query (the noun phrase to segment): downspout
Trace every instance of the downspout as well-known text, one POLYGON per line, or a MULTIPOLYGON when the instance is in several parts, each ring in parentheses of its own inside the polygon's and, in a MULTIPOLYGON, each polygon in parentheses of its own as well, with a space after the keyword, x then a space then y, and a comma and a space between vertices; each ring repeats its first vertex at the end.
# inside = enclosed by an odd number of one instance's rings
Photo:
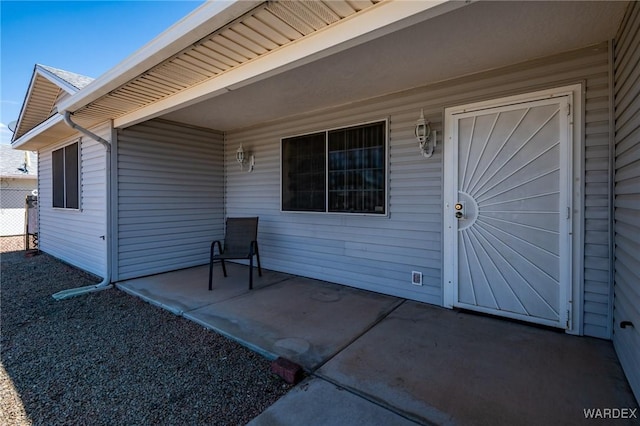
POLYGON ((52 297, 57 300, 61 300, 90 293, 108 289, 114 287, 111 283, 111 248, 112 240, 111 236, 112 232, 111 221, 111 209, 109 208, 111 189, 111 146, 109 142, 101 137, 75 123, 71 119, 71 112, 65 111, 63 117, 66 124, 72 128, 80 132, 103 145, 106 150, 106 233, 105 237, 106 241, 106 253, 107 257, 105 277, 97 284, 75 288, 65 290, 55 293, 52 297))

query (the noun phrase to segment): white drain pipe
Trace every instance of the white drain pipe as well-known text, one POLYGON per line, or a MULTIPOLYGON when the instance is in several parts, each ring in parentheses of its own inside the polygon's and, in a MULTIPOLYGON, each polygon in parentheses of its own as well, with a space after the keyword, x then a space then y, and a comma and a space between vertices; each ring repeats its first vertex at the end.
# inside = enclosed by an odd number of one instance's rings
POLYGON ((101 137, 75 123, 71 119, 71 112, 65 111, 63 116, 65 123, 71 127, 103 145, 106 149, 106 234, 104 237, 106 241, 107 261, 107 267, 106 274, 100 283, 92 285, 69 289, 58 292, 52 295, 55 300, 61 300, 89 293, 105 290, 114 287, 111 283, 111 244, 112 240, 111 236, 112 232, 111 221, 111 208, 109 208, 111 189, 111 146, 109 142, 101 137))

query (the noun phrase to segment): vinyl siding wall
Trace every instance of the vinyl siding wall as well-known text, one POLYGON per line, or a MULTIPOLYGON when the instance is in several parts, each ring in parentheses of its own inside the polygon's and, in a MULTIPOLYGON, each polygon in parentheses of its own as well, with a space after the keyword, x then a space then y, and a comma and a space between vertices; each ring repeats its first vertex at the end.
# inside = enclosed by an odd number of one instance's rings
POLYGON ((223 139, 220 133, 158 120, 153 120, 118 131, 117 157, 118 189, 117 195, 118 209, 117 221, 118 245, 115 258, 117 274, 115 281, 164 272, 208 263, 209 244, 212 240, 223 237, 224 219, 223 176, 223 139))
POLYGON ((614 328, 613 341, 621 363, 637 399, 640 400, 640 200, 640 4, 633 1, 628 10, 615 44, 615 127, 616 131, 615 146, 615 240, 615 277, 614 328), (634 325, 620 328, 621 321, 630 321, 634 325))
MULTIPOLYGON (((39 248, 44 251, 69 263, 97 275, 104 277, 107 271, 106 248, 106 151, 103 145, 79 133, 77 136, 39 151, 38 161, 39 227, 39 248), (80 210, 53 208, 52 189, 52 151, 80 140, 80 210)), ((109 122, 90 130, 106 140, 111 140, 111 128, 109 122)))
POLYGON ((227 216, 260 215, 259 237, 262 263, 267 268, 390 294, 439 305, 443 303, 442 264, 443 120, 445 107, 576 83, 584 83, 586 116, 584 153, 576 153, 585 170, 584 203, 584 271, 580 271, 584 277, 584 334, 609 338, 610 310, 610 244, 607 230, 610 223, 609 202, 609 66, 607 42, 599 45, 502 69, 352 104, 292 119, 288 119, 255 128, 230 132, 225 139, 227 216), (388 191, 389 217, 378 217, 342 214, 280 212, 280 138, 371 121, 389 119, 388 191), (438 145, 432 158, 426 159, 420 155, 413 132, 421 107, 438 135, 438 145), (255 155, 256 163, 253 173, 242 172, 235 161, 235 151, 242 142, 245 150, 255 155), (423 284, 421 288, 411 284, 411 271, 423 272, 423 284))

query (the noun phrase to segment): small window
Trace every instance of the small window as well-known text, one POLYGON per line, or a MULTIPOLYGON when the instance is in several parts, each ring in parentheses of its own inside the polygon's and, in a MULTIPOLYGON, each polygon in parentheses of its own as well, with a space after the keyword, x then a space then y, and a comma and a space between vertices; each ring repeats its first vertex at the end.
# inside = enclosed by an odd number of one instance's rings
POLYGON ((386 121, 282 139, 282 211, 330 212, 336 213, 386 214, 386 121))
POLYGON ((60 208, 79 209, 79 143, 77 142, 52 152, 52 174, 53 196, 53 207, 60 208))

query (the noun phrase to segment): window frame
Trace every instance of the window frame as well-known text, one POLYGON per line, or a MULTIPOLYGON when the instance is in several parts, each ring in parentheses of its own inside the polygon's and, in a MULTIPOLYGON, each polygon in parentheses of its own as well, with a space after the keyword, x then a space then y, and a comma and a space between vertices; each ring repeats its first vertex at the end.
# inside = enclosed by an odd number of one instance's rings
POLYGON ((81 138, 70 143, 64 145, 51 151, 51 180, 52 190, 51 194, 52 200, 52 208, 56 210, 73 211, 81 211, 81 138), (66 160, 67 160, 66 149, 75 144, 77 145, 77 151, 76 155, 77 167, 76 188, 77 196, 77 207, 67 207, 67 196, 68 186, 66 160), (63 161, 62 168, 62 174, 63 206, 56 206, 55 204, 56 186, 54 185, 56 169, 54 165, 54 153, 62 151, 62 157, 63 161))
POLYGON ((279 186, 280 194, 280 212, 290 214, 342 215, 353 216, 366 216, 380 218, 389 218, 389 210, 389 132, 389 117, 371 120, 345 125, 331 127, 308 131, 302 133, 284 136, 280 138, 279 155, 279 168, 280 182, 279 186), (384 158, 383 162, 384 166, 384 213, 359 212, 337 211, 329 211, 329 194, 330 190, 329 185, 329 133, 333 131, 345 130, 380 123, 384 123, 384 158), (283 175, 284 162, 283 153, 284 140, 294 138, 314 135, 320 133, 324 133, 325 153, 325 211, 284 210, 283 199, 283 186, 284 182, 283 175))

